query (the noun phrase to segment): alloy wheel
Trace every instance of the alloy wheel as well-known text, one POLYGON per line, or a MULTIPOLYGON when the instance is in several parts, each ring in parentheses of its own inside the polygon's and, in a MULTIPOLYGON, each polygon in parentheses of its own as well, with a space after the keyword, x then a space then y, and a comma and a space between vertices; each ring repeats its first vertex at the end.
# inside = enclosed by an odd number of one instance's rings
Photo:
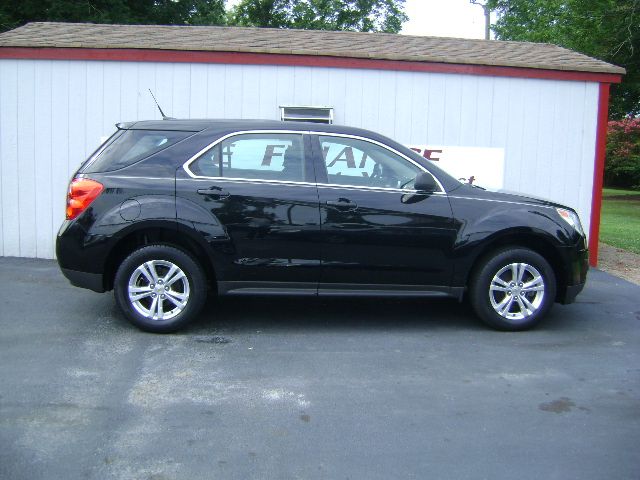
POLYGON ((130 276, 128 284, 128 299, 135 310, 147 319, 159 321, 172 319, 180 313, 186 306, 189 299, 190 290, 189 281, 182 269, 172 262, 165 260, 150 260, 138 266, 130 276))
POLYGON ((512 263, 501 268, 495 275, 491 281, 489 289, 489 296, 491 305, 496 313, 505 319, 518 321, 526 319, 537 312, 541 307, 545 293, 545 285, 544 278, 536 268, 526 263, 512 263))

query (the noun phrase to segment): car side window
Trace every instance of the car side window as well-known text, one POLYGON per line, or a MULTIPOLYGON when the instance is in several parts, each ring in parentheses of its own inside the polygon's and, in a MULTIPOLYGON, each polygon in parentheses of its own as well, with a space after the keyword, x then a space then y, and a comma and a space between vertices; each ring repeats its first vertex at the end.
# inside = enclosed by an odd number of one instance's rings
POLYGON ((353 138, 326 136, 319 136, 320 143, 329 184, 391 188, 411 188, 416 175, 422 171, 419 167, 381 146, 376 144, 353 138))
POLYGON ((243 134, 234 136, 224 140, 205 153, 189 166, 190 170, 198 176, 289 181, 304 181, 304 155, 302 134, 283 134, 271 133, 269 134, 243 134))
POLYGON ((137 162, 175 144, 193 134, 193 132, 175 131, 137 130, 132 129, 119 131, 110 140, 96 156, 94 160, 87 163, 83 173, 95 173, 113 171, 132 165, 137 162))

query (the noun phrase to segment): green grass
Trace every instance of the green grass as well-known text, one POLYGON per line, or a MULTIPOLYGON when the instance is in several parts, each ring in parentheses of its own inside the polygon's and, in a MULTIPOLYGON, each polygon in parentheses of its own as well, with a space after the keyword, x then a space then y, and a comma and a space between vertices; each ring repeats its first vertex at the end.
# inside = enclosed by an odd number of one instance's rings
POLYGON ((635 196, 640 195, 640 190, 629 190, 613 188, 603 188, 603 196, 604 198, 612 196, 635 196))
POLYGON ((600 240, 605 243, 639 254, 640 254, 640 191, 636 191, 604 188, 603 191, 603 198, 600 231, 600 240))

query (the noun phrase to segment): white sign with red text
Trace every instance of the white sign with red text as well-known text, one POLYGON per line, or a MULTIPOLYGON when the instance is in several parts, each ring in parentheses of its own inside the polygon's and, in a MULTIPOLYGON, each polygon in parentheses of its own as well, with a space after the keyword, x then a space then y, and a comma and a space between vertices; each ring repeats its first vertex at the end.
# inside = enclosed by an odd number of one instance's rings
POLYGON ((438 167, 461 181, 469 183, 493 190, 503 189, 504 185, 504 148, 421 145, 413 145, 409 147, 429 160, 434 162, 438 167))

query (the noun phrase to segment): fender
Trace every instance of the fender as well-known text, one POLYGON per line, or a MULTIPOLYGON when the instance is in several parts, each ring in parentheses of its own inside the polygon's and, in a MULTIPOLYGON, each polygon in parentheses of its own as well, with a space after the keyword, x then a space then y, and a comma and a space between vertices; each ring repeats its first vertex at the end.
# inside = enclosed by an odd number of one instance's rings
POLYGON ((120 226, 150 220, 175 220, 175 217, 170 217, 171 212, 175 212, 175 197, 172 195, 141 195, 129 197, 120 203, 114 206, 103 214, 97 222, 92 225, 88 232, 91 235, 98 235, 115 226, 120 226))
MULTIPOLYGON (((551 208, 546 216, 545 210, 533 205, 523 205, 519 208, 513 208, 513 204, 505 204, 497 202, 488 202, 489 206, 482 216, 474 219, 475 221, 466 223, 458 222, 459 228, 453 251, 453 257, 455 261, 453 279, 453 285, 458 286, 465 285, 469 274, 477 259, 493 248, 503 245, 514 244, 519 245, 543 252, 552 251, 559 256, 558 249, 569 242, 572 236, 568 228, 555 217, 551 208)), ((463 214, 462 218, 473 218, 473 216, 463 214)), ((458 209, 464 210, 465 206, 457 204, 458 209)), ((553 259, 547 259, 552 263, 553 259)))
POLYGON ((215 271, 217 280, 224 279, 227 269, 231 266, 235 251, 231 237, 226 228, 213 212, 184 197, 176 197, 177 224, 180 233, 188 235, 201 246, 206 253, 210 263, 215 271))

